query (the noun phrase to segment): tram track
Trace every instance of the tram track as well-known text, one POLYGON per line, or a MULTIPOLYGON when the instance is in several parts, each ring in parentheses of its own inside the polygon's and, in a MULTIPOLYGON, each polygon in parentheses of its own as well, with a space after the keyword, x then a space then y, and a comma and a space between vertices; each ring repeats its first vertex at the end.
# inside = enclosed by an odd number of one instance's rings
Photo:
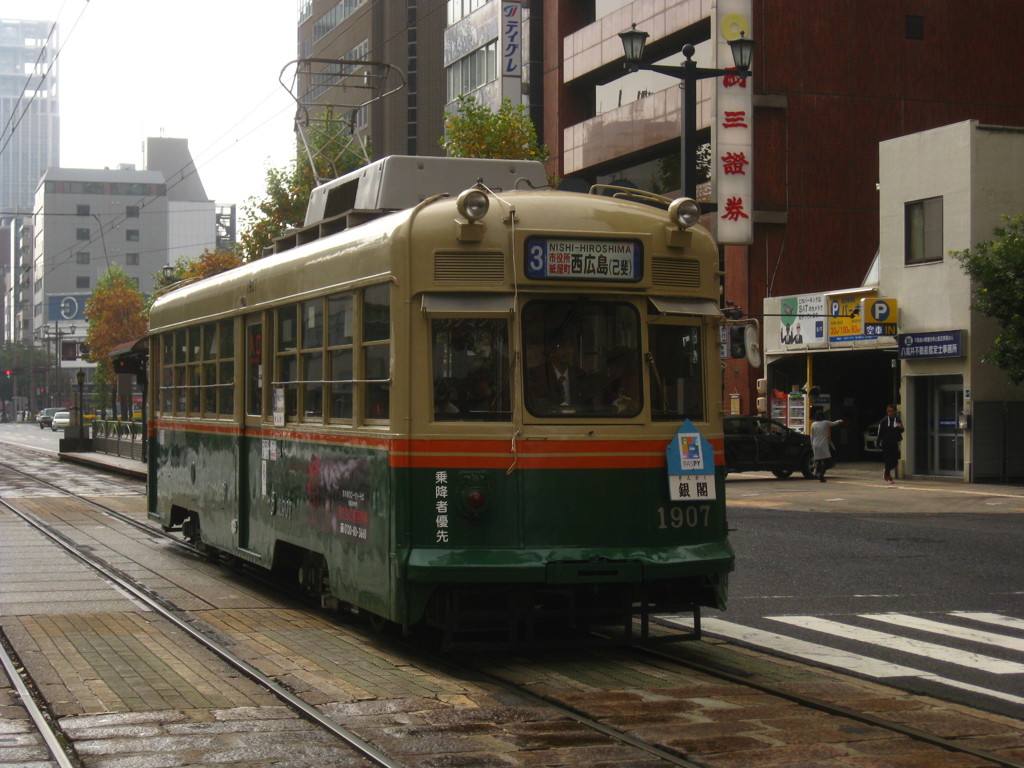
MULTIPOLYGON (((176 627, 202 646, 270 692, 297 713, 345 742, 376 765, 386 768, 403 768, 403 764, 395 761, 349 729, 322 714, 319 709, 298 697, 289 690, 242 659, 223 644, 201 631, 180 616, 185 613, 137 581, 84 550, 55 528, 18 509, 0 498, 0 504, 80 562, 99 573, 108 581, 127 593, 176 627)), ((553 714, 570 720, 611 740, 669 764, 687 768, 702 768, 706 764, 691 761, 675 753, 607 726, 565 706, 530 693, 524 689, 516 689, 520 696, 543 706, 553 714)), ((62 493, 85 502, 101 512, 150 535, 157 534, 176 542, 191 551, 195 549, 176 540, 164 532, 100 503, 36 476, 36 481, 62 493)), ((33 475, 1 461, 0 466, 29 478, 33 475)))
MULTIPOLYGON (((790 691, 766 682, 735 674, 670 653, 649 648, 634 648, 620 653, 642 654, 652 665, 684 667, 732 685, 783 699, 828 715, 882 729, 945 751, 964 754, 1003 768, 1024 768, 1024 763, 936 736, 916 728, 837 704, 790 691)), ((452 657, 426 653, 422 647, 403 644, 409 652, 455 674, 476 676, 495 686, 501 686, 521 697, 558 713, 560 717, 570 718, 580 726, 601 733, 603 737, 614 740, 669 764, 698 768, 708 763, 693 761, 680 750, 641 739, 625 731, 602 722, 602 716, 582 706, 560 700, 558 696, 537 693, 530 687, 481 665, 457 663, 452 657)), ((147 534, 167 538, 191 552, 197 551, 179 539, 98 502, 37 477, 37 481, 88 503, 98 510, 147 534)), ((196 629, 176 616, 174 608, 142 588, 137 597, 148 605, 153 601, 153 609, 192 636, 196 629)), ((215 653, 251 679, 257 680, 264 675, 242 659, 237 667, 229 658, 234 654, 215 640, 215 653)), ((269 682, 279 688, 274 694, 290 705, 294 694, 268 678, 269 682)), ((324 716, 314 706, 308 711, 299 713, 317 723, 324 716)), ((130 587, 123 574, 117 574, 119 586, 135 595, 136 587, 130 587)), ((31 477, 28 473, 0 462, 6 468, 31 477)), ((56 542, 66 549, 68 545, 59 541, 63 535, 56 531, 56 542)), ((378 762, 379 765, 400 765, 393 762, 378 762)))
POLYGON ((31 680, 24 672, 24 666, 18 661, 8 640, 0 626, 0 663, 9 680, 35 731, 57 768, 80 768, 80 765, 68 751, 66 738, 45 711, 31 687, 31 680))
POLYGON ((80 562, 99 573, 109 582, 126 592, 202 646, 272 694, 298 714, 345 742, 363 756, 381 768, 404 768, 403 764, 393 760, 344 726, 322 715, 317 708, 303 700, 238 656, 222 644, 186 621, 179 614, 184 612, 168 606, 168 602, 153 593, 138 582, 113 568, 98 558, 86 552, 53 527, 18 509, 0 498, 0 504, 46 537, 80 562))

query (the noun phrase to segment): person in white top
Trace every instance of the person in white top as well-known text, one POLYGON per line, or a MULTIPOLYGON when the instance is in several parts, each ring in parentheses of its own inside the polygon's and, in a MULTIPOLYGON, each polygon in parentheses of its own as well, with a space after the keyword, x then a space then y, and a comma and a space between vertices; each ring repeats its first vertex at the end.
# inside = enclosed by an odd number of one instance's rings
POLYGON ((824 411, 819 405, 812 409, 812 423, 810 429, 810 438, 815 466, 815 473, 821 483, 826 482, 825 473, 831 458, 831 428, 844 423, 842 419, 833 421, 825 420, 824 411))

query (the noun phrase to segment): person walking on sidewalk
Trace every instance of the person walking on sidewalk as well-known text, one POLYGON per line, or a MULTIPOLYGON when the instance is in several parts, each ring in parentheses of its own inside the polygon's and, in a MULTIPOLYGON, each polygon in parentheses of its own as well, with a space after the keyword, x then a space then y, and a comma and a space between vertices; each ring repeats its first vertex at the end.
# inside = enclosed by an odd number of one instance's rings
POLYGON ((879 422, 876 443, 883 453, 884 469, 883 477, 885 482, 890 485, 894 484, 893 476, 900 459, 900 444, 903 438, 904 427, 898 415, 895 404, 891 404, 886 407, 886 416, 879 422))
POLYGON ((813 421, 810 428, 810 438, 815 466, 815 473, 821 483, 826 482, 825 473, 832 458, 831 445, 831 428, 844 423, 842 419, 834 421, 825 420, 824 411, 819 405, 812 409, 812 417, 813 421))

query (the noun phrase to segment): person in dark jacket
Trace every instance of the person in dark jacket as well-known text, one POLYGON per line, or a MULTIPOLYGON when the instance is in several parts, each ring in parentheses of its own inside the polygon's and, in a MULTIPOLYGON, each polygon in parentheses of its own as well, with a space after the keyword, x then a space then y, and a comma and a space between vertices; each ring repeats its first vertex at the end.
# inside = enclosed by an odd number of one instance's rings
POLYGON ((900 457, 900 443, 903 438, 904 427, 897 413, 896 406, 891 404, 886 407, 886 416, 879 422, 876 443, 882 452, 884 464, 884 481, 889 484, 894 484, 893 474, 898 464, 900 457))

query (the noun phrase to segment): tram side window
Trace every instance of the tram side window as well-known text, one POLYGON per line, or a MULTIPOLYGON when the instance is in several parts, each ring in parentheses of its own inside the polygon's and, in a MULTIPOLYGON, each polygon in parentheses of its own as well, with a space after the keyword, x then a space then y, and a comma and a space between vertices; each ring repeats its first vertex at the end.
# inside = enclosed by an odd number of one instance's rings
POLYGON ((387 419, 389 415, 390 371, 390 284, 381 284, 368 287, 364 290, 362 298, 362 327, 363 377, 366 381, 365 390, 364 416, 368 419, 387 419))
POLYGON ((174 409, 174 344, 173 333, 164 333, 160 339, 161 360, 160 379, 160 409, 165 414, 172 414, 174 409))
POLYGON ((324 371, 324 301, 321 297, 303 303, 301 310, 301 321, 302 325, 301 342, 302 347, 299 395, 304 420, 320 421, 323 415, 324 371))
POLYGON ((205 324, 203 328, 203 356, 201 389, 204 416, 232 415, 233 411, 233 400, 234 378, 232 322, 229 320, 205 324))
POLYGON ((329 367, 328 373, 329 385, 330 419, 351 419, 353 415, 353 386, 354 296, 351 292, 328 296, 327 305, 328 335, 327 339, 329 367))
POLYGON ((188 344, 187 355, 187 370, 186 377, 187 397, 186 412, 198 415, 201 410, 201 374, 200 363, 202 350, 201 343, 201 326, 192 326, 187 329, 188 344))
POLYGON ((277 356, 276 365, 275 386, 283 389, 284 399, 284 419, 294 421, 297 415, 298 373, 298 304, 276 309, 275 335, 277 356))
POLYGON ((704 400, 704 380, 703 371, 705 363, 701 345, 701 327, 697 325, 672 325, 652 324, 649 330, 651 354, 649 365, 651 377, 652 417, 657 420, 680 420, 686 418, 702 421, 705 417, 704 400))
POLYGON ((246 329, 247 391, 245 397, 247 415, 261 416, 263 405, 262 401, 263 389, 263 344, 262 323, 256 322, 249 322, 246 329))
POLYGON ((205 415, 213 415, 217 413, 217 359, 219 346, 218 341, 218 327, 216 323, 208 323, 203 326, 203 335, 202 392, 202 407, 205 415))
POLYGON ((523 331, 525 403, 530 413, 536 416, 551 416, 575 418, 630 418, 639 414, 643 406, 639 316, 634 307, 626 303, 582 300, 577 301, 549 300, 529 302, 523 310, 523 331))
POLYGON ((218 413, 225 416, 230 416, 234 414, 235 369, 234 358, 234 325, 231 319, 219 322, 218 402, 218 413))
POLYGON ((509 336, 508 321, 500 319, 461 318, 457 319, 438 319, 431 321, 434 410, 436 420, 481 421, 507 421, 511 419, 509 369, 509 336))
POLYGON ((183 414, 187 412, 187 370, 188 350, 185 329, 180 329, 174 332, 175 344, 174 388, 176 399, 174 410, 178 413, 183 414))

